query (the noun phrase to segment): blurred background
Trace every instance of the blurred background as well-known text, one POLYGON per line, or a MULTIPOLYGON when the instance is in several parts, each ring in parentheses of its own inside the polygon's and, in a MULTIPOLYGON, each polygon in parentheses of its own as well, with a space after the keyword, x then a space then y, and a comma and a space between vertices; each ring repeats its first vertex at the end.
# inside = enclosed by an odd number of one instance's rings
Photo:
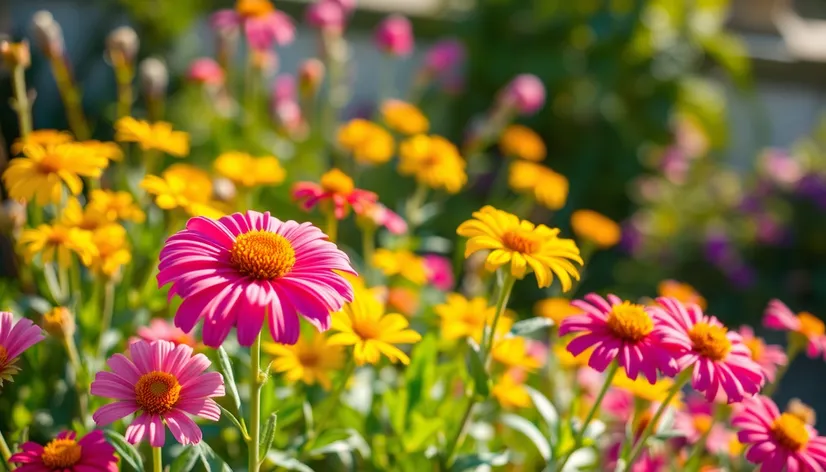
MULTIPOLYGON (((492 96, 517 73, 534 73, 542 79, 549 94, 545 108, 522 122, 540 133, 548 146, 548 165, 572 181, 566 207, 554 214, 538 212, 533 219, 561 227, 569 234, 569 217, 574 209, 591 208, 623 223, 623 240, 620 246, 594 256, 580 294, 587 290, 611 291, 631 298, 655 294, 660 280, 674 279, 691 284, 706 297, 710 311, 732 324, 758 324, 769 298, 780 298, 794 310, 826 315, 826 121, 822 121, 826 93, 826 1, 810 0, 361 0, 347 30, 353 94, 343 112, 346 117, 370 114, 379 95, 405 97, 428 46, 445 37, 457 37, 468 50, 463 77, 427 91, 419 102, 438 131, 457 143, 490 106, 492 96), (416 36, 416 53, 391 65, 372 44, 373 27, 392 10, 410 17, 416 36)), ((192 59, 215 53, 207 17, 213 10, 232 7, 232 0, 7 0, 0 2, 0 31, 16 39, 31 38, 30 19, 37 10, 48 9, 64 30, 67 52, 77 79, 84 89, 83 106, 99 139, 111 138, 116 90, 112 69, 104 61, 105 38, 117 26, 130 25, 139 33, 141 57, 162 58, 171 73, 166 117, 188 131, 199 129, 199 115, 193 112, 193 97, 183 78, 192 59)), ((38 92, 34 107, 35 128, 67 128, 64 110, 46 58, 35 52, 26 82, 38 92)), ((306 2, 281 0, 274 3, 299 24, 295 43, 280 49, 271 74, 294 73, 302 59, 319 54, 316 34, 303 24, 306 2)), ((799 358, 777 396, 783 404, 785 391, 804 392, 803 401, 826 410, 826 383, 811 380, 826 372, 823 362, 799 358)), ((3 99, 0 114, 4 151, 18 134, 16 118, 3 99)), ((434 222, 427 230, 451 239, 457 221, 434 222)), ((264 139, 259 145, 281 157, 291 151, 281 141, 264 139)), ((471 197, 447 207, 466 215, 481 204, 471 197)), ((12 96, 8 70, 0 72, 0 97, 12 96)), ((527 309, 541 295, 525 289, 516 303, 527 309)), ((780 342, 782 336, 764 332, 770 341, 780 342)))

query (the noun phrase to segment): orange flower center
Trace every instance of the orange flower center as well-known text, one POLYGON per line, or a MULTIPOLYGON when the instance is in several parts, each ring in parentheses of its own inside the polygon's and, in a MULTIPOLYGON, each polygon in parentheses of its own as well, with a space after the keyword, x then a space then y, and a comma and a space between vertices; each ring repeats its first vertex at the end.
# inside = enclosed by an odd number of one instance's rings
POLYGON ((784 413, 775 419, 771 426, 771 430, 776 441, 785 448, 794 451, 798 451, 804 448, 809 442, 809 433, 804 422, 798 417, 788 413, 784 413))
POLYGON ((802 312, 797 315, 800 325, 799 332, 809 338, 823 336, 826 332, 826 325, 820 319, 808 312, 802 312))
POLYGON ((143 411, 151 415, 162 415, 171 411, 179 399, 181 387, 174 375, 164 372, 156 371, 152 371, 141 376, 135 386, 136 402, 143 411))
POLYGON ((320 182, 321 186, 325 192, 341 195, 350 195, 354 189, 354 183, 352 179, 338 169, 334 169, 322 175, 320 182))
POLYGON ((47 153, 37 164, 38 171, 42 174, 50 174, 55 173, 62 169, 60 157, 55 154, 47 153))
POLYGON ((296 261, 295 252, 290 242, 282 236, 265 230, 253 230, 238 236, 230 252, 230 260, 238 269, 243 274, 259 280, 271 280, 284 276, 290 272, 296 261))
POLYGON ((272 12, 276 9, 269 0, 238 0, 235 9, 238 14, 243 17, 260 17, 272 12))
POLYGON ((748 347, 751 353, 751 358, 756 361, 758 361, 763 357, 763 353, 765 349, 765 345, 761 339, 757 337, 747 338, 743 339, 744 344, 748 347))
POLYGON ((701 322, 694 325, 689 333, 689 337, 693 345, 694 351, 706 358, 716 361, 721 361, 728 355, 733 346, 726 336, 728 330, 721 326, 714 326, 701 322))
POLYGON ((353 331, 363 340, 368 340, 379 339, 380 335, 380 331, 379 327, 377 323, 365 322, 353 322, 353 331))
POLYGON ((318 353, 310 351, 301 351, 298 355, 299 363, 304 367, 310 367, 308 368, 316 367, 319 365, 321 358, 318 353))
POLYGON ((49 232, 47 238, 47 243, 51 245, 59 246, 63 245, 67 242, 68 238, 68 233, 58 228, 53 228, 53 231, 49 232))
POLYGON ((45 467, 55 470, 58 470, 71 467, 81 460, 82 452, 82 447, 73 439, 64 438, 62 439, 55 439, 46 444, 41 455, 41 459, 45 467))
POLYGON ((693 424, 698 433, 704 434, 711 429, 713 423, 713 419, 711 416, 703 414, 694 414, 693 417, 693 424))
POLYGON ((626 301, 621 304, 612 306, 606 322, 609 329, 615 336, 629 342, 639 342, 651 333, 654 329, 654 325, 653 321, 642 305, 637 305, 626 301))
POLYGON ((8 354, 6 348, 2 345, 0 345, 0 372, 1 374, 3 369, 6 365, 8 360, 8 354))
POLYGON ((507 231, 502 236, 502 241, 507 248, 513 251, 525 254, 532 254, 538 252, 542 245, 543 240, 531 231, 519 228, 507 231))

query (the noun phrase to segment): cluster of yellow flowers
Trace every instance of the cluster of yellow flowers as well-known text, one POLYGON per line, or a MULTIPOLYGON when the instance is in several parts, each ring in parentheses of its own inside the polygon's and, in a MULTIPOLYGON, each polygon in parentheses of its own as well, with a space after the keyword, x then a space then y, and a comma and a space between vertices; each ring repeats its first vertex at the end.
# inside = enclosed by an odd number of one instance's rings
POLYGON ((376 165, 388 162, 392 157, 395 149, 395 145, 392 135, 380 126, 367 120, 361 119, 354 119, 342 126, 338 133, 338 141, 341 147, 348 151, 358 163, 376 165))

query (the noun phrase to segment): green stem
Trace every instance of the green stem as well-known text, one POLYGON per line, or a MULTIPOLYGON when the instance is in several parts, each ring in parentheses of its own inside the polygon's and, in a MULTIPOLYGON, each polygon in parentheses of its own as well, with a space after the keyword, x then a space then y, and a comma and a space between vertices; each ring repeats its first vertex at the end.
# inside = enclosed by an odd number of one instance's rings
POLYGON ((72 296, 75 306, 81 306, 82 302, 82 283, 80 265, 80 261, 76 257, 72 257, 72 264, 70 268, 70 278, 72 290, 72 296))
POLYGON ((0 456, 3 459, 4 463, 9 465, 10 469, 14 469, 14 466, 9 463, 9 460, 12 454, 6 441, 1 431, 0 434, 0 456))
POLYGON ((97 357, 100 358, 105 354, 104 349, 104 339, 106 334, 110 328, 112 323, 114 307, 115 284, 112 279, 107 279, 105 284, 102 307, 102 317, 97 352, 97 357))
POLYGON ((363 269, 365 277, 369 277, 371 269, 371 264, 375 250, 375 238, 376 228, 372 223, 368 222, 362 227, 362 245, 363 253, 362 253, 364 265, 363 269))
POLYGON ((24 141, 32 131, 31 103, 29 103, 25 81, 25 68, 21 66, 15 66, 13 74, 13 78, 15 97, 15 107, 18 117, 21 137, 24 141))
POLYGON ((407 202, 406 207, 406 213, 408 221, 413 229, 421 223, 421 208, 426 200, 428 192, 428 188, 424 183, 418 182, 414 193, 407 202))
POLYGON ((162 447, 152 447, 153 467, 153 472, 162 472, 162 447))
POLYGON ((767 397, 771 397, 774 393, 779 385, 781 380, 787 372, 791 364, 804 349, 807 341, 801 337, 799 339, 795 333, 790 333, 786 352, 787 360, 786 364, 779 367, 773 382, 764 388, 761 394, 767 397))
POLYGON ((445 466, 441 469, 446 470, 452 465, 454 455, 464 435, 465 430, 470 419, 476 402, 475 398, 471 393, 469 396, 467 405, 459 424, 459 427, 446 448, 445 461, 445 466))
POLYGON ((342 375, 340 381, 331 395, 329 403, 323 414, 319 418, 318 422, 313 429, 312 435, 308 441, 301 447, 301 451, 311 451, 314 444, 319 435, 323 432, 325 426, 333 416, 334 409, 338 405, 340 398, 346 387, 349 379, 355 370, 356 365, 354 359, 351 358, 345 367, 342 375))
POLYGON ((87 399, 86 397, 87 389, 82 381, 83 373, 83 369, 73 334, 66 333, 63 338, 63 343, 75 376, 74 383, 78 400, 78 404, 81 421, 84 425, 87 417, 87 399))
POLYGON ((46 283, 52 298, 56 303, 61 303, 65 302, 64 295, 56 274, 55 263, 49 263, 44 265, 43 270, 44 279, 46 283))
POLYGON ((65 57, 54 57, 51 62, 53 74, 66 111, 69 127, 75 135, 78 140, 86 140, 90 138, 91 134, 82 107, 80 92, 74 80, 65 63, 65 57))
POLYGON ((260 374, 260 357, 261 335, 259 333, 250 349, 250 409, 249 430, 248 453, 248 472, 258 472, 260 463, 259 456, 260 432, 260 406, 261 401, 260 394, 261 387, 260 374))
POLYGON ((117 85, 117 117, 120 118, 130 115, 133 98, 132 82, 134 73, 130 65, 123 64, 115 67, 115 73, 117 85))
POLYGON ((699 465, 702 456, 702 452, 705 450, 705 446, 714 424, 717 420, 719 415, 717 413, 715 407, 715 413, 713 416, 708 428, 695 443, 694 447, 691 450, 685 464, 685 470, 694 470, 693 464, 699 465))
POLYGON ((326 212, 326 233, 330 241, 335 243, 337 239, 338 220, 335 215, 335 212, 331 209, 326 212))

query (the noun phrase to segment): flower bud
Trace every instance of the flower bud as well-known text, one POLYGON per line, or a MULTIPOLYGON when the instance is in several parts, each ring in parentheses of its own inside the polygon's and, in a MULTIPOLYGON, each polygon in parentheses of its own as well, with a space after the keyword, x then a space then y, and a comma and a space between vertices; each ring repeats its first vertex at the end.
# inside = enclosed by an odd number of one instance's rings
POLYGON ((462 43, 455 39, 447 39, 436 43, 427 51, 424 61, 424 67, 430 73, 436 75, 441 75, 451 70, 459 67, 464 60, 465 56, 465 49, 462 43))
POLYGON ((272 96, 274 103, 280 103, 288 101, 294 101, 296 96, 296 85, 295 78, 290 74, 282 74, 277 76, 274 82, 272 96))
POLYGON ((345 24, 345 13, 341 6, 334 0, 321 0, 308 6, 305 15, 306 21, 312 26, 321 30, 339 34, 343 31, 345 24))
POLYGON ((2 56, 3 62, 9 69, 19 67, 28 68, 31 63, 31 55, 28 41, 24 40, 20 42, 16 43, 4 40, 0 44, 0 56, 2 56))
POLYGON ((50 11, 42 10, 36 13, 32 18, 32 23, 31 28, 34 36, 39 46, 50 59, 58 58, 63 56, 65 47, 63 34, 61 26, 55 20, 50 11))
POLYGON ((315 58, 311 58, 306 60, 300 65, 298 70, 299 84, 299 89, 302 96, 311 96, 316 94, 320 87, 324 79, 325 71, 325 66, 321 60, 315 58))
POLYGON ((379 24, 374 35, 374 41, 378 49, 395 56, 404 56, 408 55, 412 52, 414 44, 414 40, 411 22, 406 17, 399 15, 390 15, 379 24))
POLYGON ((52 336, 59 339, 64 339, 73 336, 75 329, 75 323, 73 315, 67 307, 56 307, 43 315, 42 320, 42 328, 52 336))
POLYGON ((237 194, 237 190, 236 187, 232 181, 223 177, 215 177, 213 184, 213 198, 221 202, 228 203, 232 202, 235 198, 237 194))
POLYGON ((133 63, 137 54, 139 47, 139 39, 134 29, 128 26, 122 26, 112 31, 107 38, 107 52, 112 63, 116 66, 124 64, 128 65, 133 63))
POLYGON ((538 77, 531 74, 521 74, 514 78, 499 95, 500 104, 505 107, 514 109, 519 113, 523 115, 530 115, 541 109, 545 102, 545 87, 538 77))
POLYGON ((206 57, 205 57, 194 60, 190 66, 187 74, 187 78, 193 81, 204 84, 213 85, 220 85, 224 83, 225 75, 221 66, 214 60, 206 57))
POLYGON ((169 80, 169 76, 167 68, 163 62, 156 58, 147 58, 140 63, 139 72, 140 83, 144 93, 148 97, 152 99, 158 99, 164 97, 167 91, 169 80))

